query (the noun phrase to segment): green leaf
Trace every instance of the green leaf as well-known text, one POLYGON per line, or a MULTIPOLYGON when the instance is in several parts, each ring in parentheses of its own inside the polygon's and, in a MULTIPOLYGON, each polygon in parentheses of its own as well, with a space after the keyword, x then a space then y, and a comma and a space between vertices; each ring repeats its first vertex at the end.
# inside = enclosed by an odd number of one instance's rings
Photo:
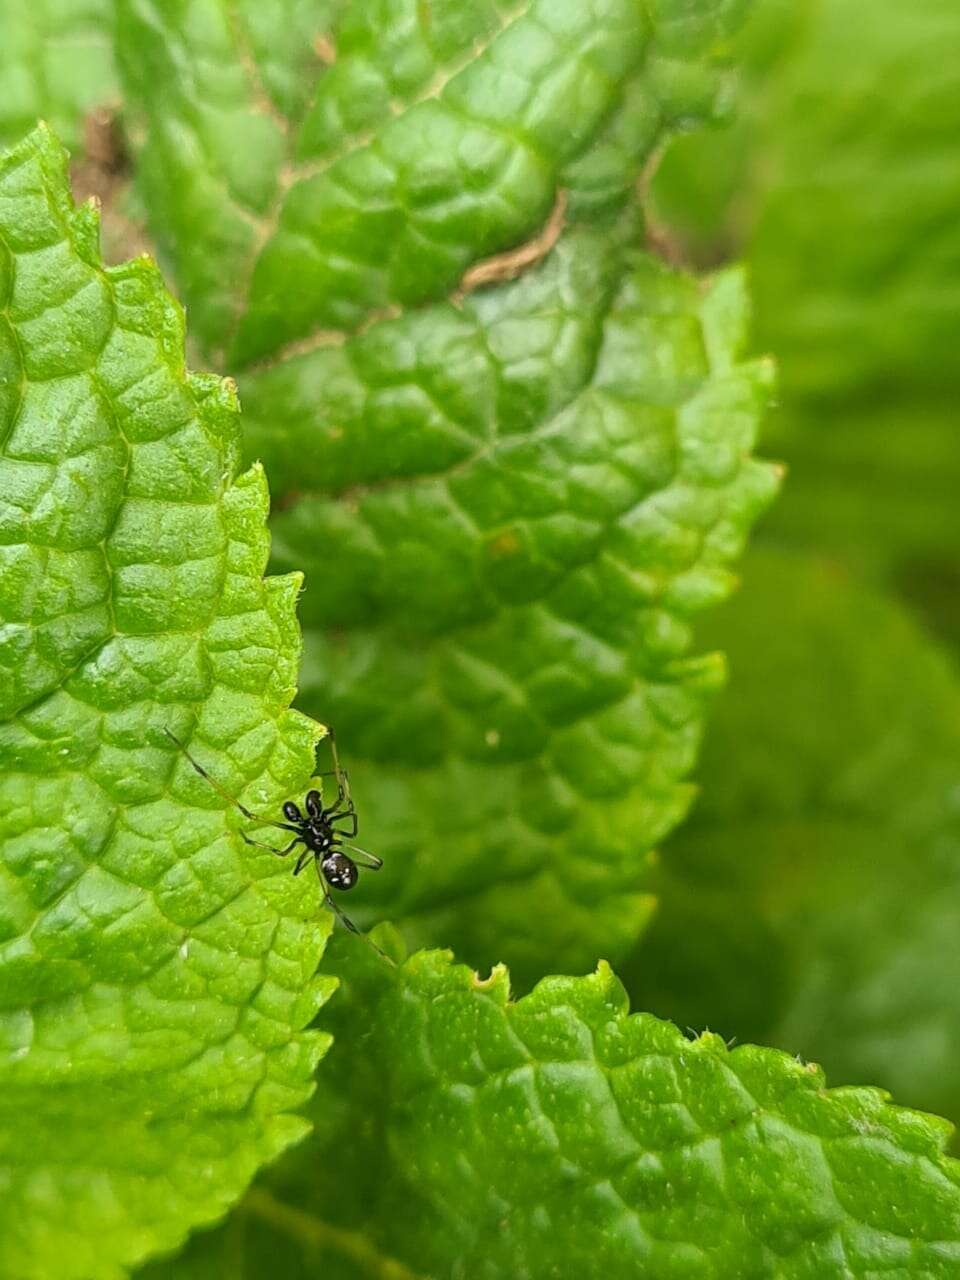
POLYGON ((312 22, 323 73, 303 61, 300 37, 267 56, 251 25, 256 8, 194 1, 176 7, 123 3, 118 29, 126 81, 145 124, 139 179, 206 344, 219 358, 240 323, 233 359, 271 358, 241 374, 248 456, 262 458, 284 511, 275 524, 277 566, 307 571, 303 706, 336 723, 350 763, 366 839, 388 862, 361 890, 359 920, 402 919, 411 942, 452 941, 476 964, 507 958, 524 983, 554 965, 587 966, 632 944, 651 907, 646 885, 650 849, 684 814, 706 697, 721 679, 720 659, 692 657, 691 616, 730 590, 729 565, 774 488, 774 471, 750 458, 769 371, 741 360, 747 310, 737 275, 706 288, 642 255, 632 187, 657 141, 672 128, 714 111, 718 59, 739 4, 666 0, 649 11, 634 0, 550 3, 355 6, 332 35, 333 12, 297 6, 289 24, 312 22), (532 913, 550 918, 539 933, 528 928, 532 913))
POLYGON ((385 309, 422 303, 454 291, 471 262, 522 243, 540 228, 563 187, 570 190, 570 216, 608 214, 629 200, 636 176, 664 129, 712 112, 717 77, 707 64, 741 5, 740 0, 660 0, 650 7, 635 0, 522 0, 443 0, 426 8, 407 0, 355 7, 336 32, 337 3, 183 0, 175 5, 121 0, 117 55, 144 132, 139 178, 156 236, 169 255, 202 341, 219 361, 227 350, 232 368, 282 351, 289 342, 322 342, 332 332, 352 331, 385 309))
POLYGON ((871 1081, 892 1089, 904 1101, 960 1119, 960 1092, 954 1067, 960 1050, 960 689, 955 668, 898 606, 849 580, 837 564, 766 551, 748 557, 745 591, 736 606, 721 611, 707 628, 710 640, 728 649, 733 673, 729 695, 719 702, 702 758, 703 798, 664 851, 660 884, 661 911, 623 974, 634 999, 689 1026, 710 1025, 726 1035, 770 1040, 823 1062, 834 1079, 871 1081))
POLYGON ((167 728, 186 741, 224 786, 256 807, 270 806, 309 777, 320 728, 290 710, 299 653, 295 578, 265 580, 267 491, 259 469, 237 477, 237 408, 231 384, 184 371, 182 316, 147 259, 104 271, 99 259, 96 210, 72 205, 60 146, 41 128, 0 161, 0 946, 0 1273, 23 1280, 108 1278, 226 1211, 258 1167, 306 1132, 306 1121, 289 1113, 311 1093, 313 1069, 329 1038, 306 1028, 332 984, 313 975, 330 923, 313 887, 304 890, 275 859, 238 841, 238 815, 197 775, 164 734, 167 728))
POLYGON ((895 1108, 877 1089, 826 1089, 820 1069, 773 1050, 745 1046, 731 1051, 711 1033, 692 1040, 649 1014, 628 1015, 625 991, 604 963, 590 978, 546 978, 529 996, 511 1004, 505 970, 484 981, 440 952, 417 953, 396 973, 351 954, 346 1030, 323 1065, 316 1107, 320 1137, 300 1148, 276 1175, 276 1191, 255 1189, 226 1231, 195 1244, 185 1259, 150 1273, 151 1279, 227 1275, 253 1278, 278 1273, 355 1280, 372 1275, 404 1280, 482 1276, 489 1279, 636 1276, 852 1279, 888 1275, 947 1279, 960 1264, 960 1164, 941 1154, 951 1128, 937 1119, 895 1108), (233 1231, 245 1243, 238 1271, 224 1264, 233 1231))
POLYGON ((93 108, 114 104, 119 92, 113 65, 112 32, 112 6, 109 0, 5 0, 0 10, 0 146, 7 146, 35 127, 38 118, 46 120, 74 152, 83 147, 83 118, 93 108))
POLYGON ((307 651, 301 686, 302 704, 330 716, 348 750, 365 840, 387 860, 384 872, 360 887, 358 920, 402 919, 411 942, 452 941, 476 963, 507 959, 525 983, 559 961, 587 967, 630 946, 646 918, 649 851, 684 814, 707 700, 723 677, 720 656, 692 656, 691 619, 731 590, 730 563, 776 487, 776 469, 750 456, 768 390, 769 368, 739 358, 747 310, 739 274, 722 275, 708 288, 590 230, 579 229, 524 281, 384 323, 349 344, 288 363, 246 383, 254 451, 271 451, 273 472, 305 487, 323 482, 334 497, 304 496, 275 522, 276 563, 306 569, 307 651), (290 406, 287 413, 266 421, 272 405, 290 406))

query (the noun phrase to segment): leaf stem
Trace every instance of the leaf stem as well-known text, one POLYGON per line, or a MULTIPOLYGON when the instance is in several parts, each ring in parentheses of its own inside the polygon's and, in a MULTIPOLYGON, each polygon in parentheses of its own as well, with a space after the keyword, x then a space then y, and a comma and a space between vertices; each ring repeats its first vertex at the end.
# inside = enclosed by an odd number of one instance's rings
POLYGON ((350 1258, 376 1280, 429 1280, 417 1274, 395 1259, 384 1256, 359 1232, 344 1230, 334 1226, 308 1213, 285 1204, 263 1189, 253 1188, 243 1202, 244 1209, 307 1246, 316 1249, 331 1248, 350 1258))

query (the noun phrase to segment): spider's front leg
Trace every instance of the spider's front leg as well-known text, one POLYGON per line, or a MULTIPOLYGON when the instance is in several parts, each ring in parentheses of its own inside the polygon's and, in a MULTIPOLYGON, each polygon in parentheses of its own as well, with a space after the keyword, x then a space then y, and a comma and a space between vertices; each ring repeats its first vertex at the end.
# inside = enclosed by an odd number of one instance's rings
POLYGON ((355 838, 358 833, 358 817, 352 808, 342 813, 335 813, 330 815, 331 822, 339 823, 343 821, 348 821, 352 822, 352 829, 350 832, 342 831, 337 832, 338 835, 342 835, 349 839, 355 838))
POLYGON ((354 808, 349 785, 349 777, 347 771, 340 766, 334 730, 331 727, 328 731, 334 768, 334 774, 336 778, 338 790, 338 806, 346 805, 348 812, 352 812, 354 808))
POLYGON ((263 842, 257 841, 246 835, 243 831, 239 831, 238 833, 243 841, 250 846, 270 852, 279 857, 285 857, 301 842, 300 837, 295 838, 286 848, 279 850, 263 842))
MULTIPOLYGON (((195 771, 224 799, 238 810, 244 817, 259 824, 289 831, 298 831, 297 827, 287 823, 282 823, 262 815, 256 814, 234 797, 211 776, 204 766, 199 763, 180 740, 168 728, 164 728, 164 733, 183 754, 195 771)), ((251 844, 258 843, 243 837, 251 844)), ((273 849, 271 851, 279 854, 280 851, 273 849)), ((263 844, 262 848, 271 848, 263 844)))

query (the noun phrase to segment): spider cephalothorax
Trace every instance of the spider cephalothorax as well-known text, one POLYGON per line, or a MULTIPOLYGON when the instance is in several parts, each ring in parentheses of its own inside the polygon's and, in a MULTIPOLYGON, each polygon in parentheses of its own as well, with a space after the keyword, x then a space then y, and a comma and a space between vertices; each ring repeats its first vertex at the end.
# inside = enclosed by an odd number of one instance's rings
POLYGON ((315 788, 307 792, 304 802, 304 813, 293 800, 283 803, 284 823, 254 814, 222 788, 170 730, 166 729, 166 733, 184 754, 195 770, 248 819, 294 833, 294 837, 285 849, 278 849, 255 840, 242 831, 238 833, 247 844, 284 858, 300 845, 304 846, 292 871, 296 877, 311 860, 316 868, 326 902, 345 926, 353 932, 360 932, 331 897, 330 890, 347 891, 355 886, 359 877, 358 865, 377 871, 382 865, 381 859, 355 845, 345 843, 357 836, 358 820, 351 794, 347 772, 340 767, 333 730, 329 731, 334 768, 328 776, 334 776, 337 784, 337 798, 328 808, 323 805, 321 792, 315 788), (343 824, 350 824, 351 830, 342 829, 343 824))

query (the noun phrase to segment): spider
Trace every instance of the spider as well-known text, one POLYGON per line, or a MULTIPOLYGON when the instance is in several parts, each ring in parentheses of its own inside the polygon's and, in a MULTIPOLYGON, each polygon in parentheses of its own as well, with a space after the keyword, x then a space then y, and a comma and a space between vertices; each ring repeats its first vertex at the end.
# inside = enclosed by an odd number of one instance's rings
POLYGON ((183 753, 194 769, 225 799, 251 821, 294 833, 294 839, 282 850, 253 839, 241 830, 237 832, 247 845, 268 851, 279 857, 286 857, 299 845, 304 845, 292 872, 295 877, 312 861, 316 869, 326 903, 346 929, 356 934, 361 932, 332 898, 330 888, 346 892, 354 887, 359 877, 358 864, 374 871, 383 866, 380 858, 355 845, 346 843, 343 837, 353 840, 358 832, 358 819, 350 792, 348 774, 339 764, 334 731, 328 730, 335 769, 319 775, 336 777, 338 793, 334 804, 324 808, 320 791, 312 788, 305 796, 306 817, 295 802, 287 801, 282 806, 285 822, 281 822, 253 813, 218 784, 168 728, 165 733, 183 753), (338 824, 352 823, 351 832, 338 830, 338 824), (353 857, 341 850, 349 849, 353 857))

